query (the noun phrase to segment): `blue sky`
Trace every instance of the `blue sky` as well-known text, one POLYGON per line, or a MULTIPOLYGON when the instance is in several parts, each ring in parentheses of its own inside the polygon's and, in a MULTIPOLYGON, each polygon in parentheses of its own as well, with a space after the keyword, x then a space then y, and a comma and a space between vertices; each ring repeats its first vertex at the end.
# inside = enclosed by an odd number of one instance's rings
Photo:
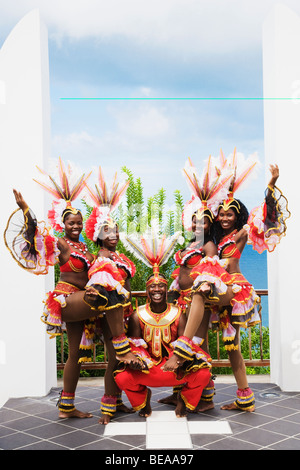
MULTIPOLYGON (((250 209, 262 200, 265 183, 264 156, 263 102, 259 100, 228 100, 223 98, 261 98, 263 94, 262 65, 262 28, 264 20, 277 2, 272 0, 155 0, 151 2, 142 0, 102 0, 70 1, 0 0, 0 46, 20 19, 34 8, 39 8, 42 19, 48 28, 51 108, 52 157, 73 161, 84 169, 101 166, 108 178, 125 164, 142 180, 146 197, 152 195, 163 186, 167 191, 168 199, 172 204, 174 190, 179 189, 186 200, 190 195, 181 171, 188 156, 197 167, 201 168, 203 162, 210 154, 217 156, 221 148, 227 156, 235 148, 246 156, 257 152, 262 165, 258 176, 249 189, 237 194, 250 209), (122 100, 62 100, 63 98, 127 98, 122 100), (148 98, 133 101, 128 98, 148 98), (190 98, 205 98, 205 100, 194 100, 190 98)), ((280 1, 300 15, 300 7, 297 0, 280 1)))

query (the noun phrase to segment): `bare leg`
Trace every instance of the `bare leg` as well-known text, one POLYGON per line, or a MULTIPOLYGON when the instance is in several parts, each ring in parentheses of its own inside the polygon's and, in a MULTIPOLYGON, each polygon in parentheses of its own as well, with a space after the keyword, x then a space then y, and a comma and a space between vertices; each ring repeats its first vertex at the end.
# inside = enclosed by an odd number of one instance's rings
MULTIPOLYGON (((109 327, 113 338, 118 337, 124 334, 124 327, 123 318, 124 316, 123 307, 119 307, 114 309, 113 309, 106 313, 106 317, 107 321, 109 327)), ((132 352, 128 352, 124 354, 120 354, 116 353, 116 359, 123 362, 127 364, 134 364, 139 368, 143 368, 140 361, 136 355, 135 356, 132 352)))
MULTIPOLYGON (((105 343, 108 356, 108 365, 105 372, 105 376, 104 380, 105 384, 105 395, 116 396, 122 394, 114 379, 113 375, 113 371, 117 363, 115 351, 112 344, 111 339, 112 334, 108 325, 106 317, 101 320, 101 325, 105 343)), ((103 413, 99 419, 99 423, 105 425, 110 422, 111 416, 107 414, 103 413)), ((124 405, 117 410, 127 413, 135 412, 132 408, 129 408, 124 405)))
POLYGON ((177 404, 175 411, 176 417, 183 417, 187 416, 187 413, 186 406, 179 393, 178 397, 177 404))
MULTIPOLYGON (((202 349, 208 353, 209 353, 208 349, 207 338, 208 327, 211 313, 209 309, 205 309, 202 321, 196 333, 196 336, 205 339, 201 346, 202 349)), ((160 403, 177 406, 178 402, 178 392, 173 386, 173 393, 166 397, 158 400, 159 404, 160 403)), ((201 402, 200 400, 198 407, 200 407, 199 411, 205 411, 214 407, 213 403, 201 402)), ((188 318, 189 310, 188 309, 187 316, 188 318)), ((197 412, 197 410, 194 411, 197 412)))
MULTIPOLYGON (((205 308, 205 302, 207 302, 206 293, 210 290, 210 286, 208 283, 204 283, 196 294, 194 294, 190 308, 186 326, 184 331, 183 336, 191 340, 196 334, 202 322, 204 314, 205 308)), ((177 369, 184 361, 184 359, 174 353, 168 361, 163 365, 163 370, 168 371, 173 371, 177 369)), ((233 293, 231 287, 228 287, 226 294, 221 295, 218 302, 213 302, 213 304, 221 306, 225 305, 229 305, 232 298, 234 294, 233 293)))
MULTIPOLYGON (((246 373, 246 369, 244 361, 240 349, 228 351, 229 358, 238 389, 244 390, 249 387, 246 373)), ((240 409, 235 402, 225 405, 220 408, 223 410, 231 410, 240 409)), ((239 334, 238 328, 236 328, 237 332, 236 335, 235 344, 238 344, 238 340, 239 334)), ((251 412, 255 411, 255 407, 254 405, 247 410, 251 412)))
MULTIPOLYGON (((200 326, 197 331, 196 336, 197 336, 204 339, 204 341, 201 346, 202 349, 209 354, 209 347, 207 339, 208 330, 211 313, 210 309, 205 309, 203 319, 200 326)), ((204 412, 214 408, 214 404, 212 400, 210 401, 206 401, 201 399, 198 404, 194 411, 195 413, 200 412, 204 412)))
MULTIPOLYGON (((249 387, 248 382, 246 374, 246 369, 243 357, 242 356, 240 349, 236 350, 233 350, 228 352, 229 358, 232 368, 237 384, 238 388, 243 389, 249 387)), ((238 336, 238 330, 236 327, 237 331, 237 338, 238 336)))
MULTIPOLYGON (((188 317, 183 336, 188 337, 186 338, 192 339, 199 327, 202 321, 204 313, 205 305, 204 299, 201 294, 195 294, 192 301, 188 317)), ((162 368, 162 370, 167 371, 173 371, 180 367, 184 361, 184 359, 174 353, 166 362, 162 368)))
POLYGON ((147 398, 146 402, 145 407, 140 410, 139 412, 139 416, 144 417, 148 417, 150 416, 152 412, 150 400, 151 400, 151 390, 149 389, 147 389, 147 398))
MULTIPOLYGON (((82 334, 83 330, 83 322, 75 322, 71 323, 66 323, 67 330, 69 349, 68 354, 68 358, 65 365, 64 369, 63 380, 63 386, 64 392, 72 394, 75 392, 78 382, 80 371, 80 364, 78 364, 79 354, 79 347, 82 334)), ((92 417, 92 415, 88 413, 84 413, 76 409, 70 412, 59 411, 59 418, 71 418, 69 417, 85 418, 92 417)))
POLYGON ((66 306, 62 309, 61 313, 63 321, 68 322, 76 322, 85 320, 92 317, 97 316, 97 312, 89 307, 84 301, 84 297, 85 291, 78 291, 66 298, 66 306))
POLYGON ((174 391, 173 391, 172 395, 170 395, 164 398, 158 400, 159 403, 170 405, 174 405, 176 406, 178 402, 178 393, 174 391))
MULTIPOLYGON (((80 291, 74 293, 66 299, 66 306, 62 310, 62 321, 69 322, 81 321, 92 317, 97 316, 97 310, 93 310, 88 306, 84 300, 85 293, 84 291, 80 291)), ((117 337, 124 334, 123 315, 123 307, 118 307, 105 312, 108 324, 110 328, 113 337, 117 337)), ((121 356, 117 356, 117 359, 128 364, 133 363, 140 366, 139 368, 142 368, 141 363, 133 353, 129 352, 121 356)))

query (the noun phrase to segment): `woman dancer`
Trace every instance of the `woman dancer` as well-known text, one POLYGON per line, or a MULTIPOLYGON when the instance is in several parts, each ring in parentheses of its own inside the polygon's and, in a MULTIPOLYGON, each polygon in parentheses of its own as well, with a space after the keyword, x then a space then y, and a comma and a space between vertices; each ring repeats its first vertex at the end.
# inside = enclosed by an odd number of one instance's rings
MULTIPOLYGON (((271 176, 266 193, 265 202, 259 207, 252 210, 250 215, 242 202, 234 198, 234 194, 239 187, 242 178, 234 177, 229 197, 223 201, 218 210, 218 217, 215 223, 215 234, 219 257, 227 261, 226 270, 233 276, 235 285, 240 286, 241 290, 233 298, 230 305, 226 307, 230 314, 230 321, 236 331, 232 346, 228 350, 228 354, 237 385, 237 398, 233 403, 220 407, 227 411, 233 409, 251 411, 255 411, 255 402, 254 395, 248 384, 245 365, 238 343, 239 329, 255 325, 261 321, 260 314, 260 301, 252 286, 242 275, 239 264, 242 253, 247 242, 251 244, 260 253, 265 249, 272 252, 286 231, 285 219, 290 215, 287 209, 287 201, 276 187, 276 183, 279 176, 279 170, 277 165, 270 165, 271 176)), ((232 166, 237 173, 237 163, 234 152, 232 166)), ((221 166, 228 164, 224 160, 221 166)))
MULTIPOLYGON (((86 179, 84 174, 78 181, 75 190, 68 193, 62 189, 61 193, 65 196, 58 204, 60 209, 59 217, 56 217, 54 208, 50 213, 51 220, 57 230, 65 235, 57 238, 51 236, 47 228, 41 229, 42 224, 37 224, 36 220, 20 192, 13 190, 17 205, 23 211, 25 222, 21 238, 26 241, 27 246, 31 245, 29 263, 27 267, 33 271, 47 273, 49 265, 58 263, 60 271, 60 278, 53 292, 47 294, 44 313, 42 319, 47 325, 47 331, 52 337, 62 333, 62 327, 67 331, 69 351, 63 374, 63 389, 58 403, 59 413, 59 418, 66 418, 73 417, 82 418, 93 417, 88 413, 84 413, 76 409, 74 404, 75 394, 80 372, 79 355, 78 351, 83 328, 83 322, 68 322, 63 326, 60 316, 56 314, 60 309, 60 303, 64 304, 66 299, 75 292, 83 290, 88 280, 88 270, 94 260, 94 255, 89 252, 85 244, 79 241, 80 234, 83 228, 83 219, 80 211, 72 207, 72 201, 78 197, 83 188, 83 184, 86 179), (39 261, 34 252, 34 244, 41 255, 39 261)), ((62 179, 70 184, 70 176, 66 171, 60 159, 59 163, 62 179)), ((28 257, 23 250, 22 256, 28 257)))
MULTIPOLYGON (((247 240, 244 232, 237 232, 237 237, 232 241, 239 245, 230 249, 234 262, 227 275, 223 276, 220 270, 220 276, 226 287, 226 293, 220 296, 216 302, 211 302, 207 296, 210 286, 202 282, 208 279, 205 270, 197 268, 199 275, 195 280, 193 288, 193 298, 188 319, 188 323, 183 337, 179 339, 175 352, 180 359, 182 347, 188 345, 189 351, 192 351, 190 339, 201 323, 204 313, 205 303, 209 303, 217 307, 219 322, 223 322, 222 328, 225 347, 229 352, 234 374, 238 385, 237 399, 231 408, 247 411, 254 411, 254 394, 248 386, 243 358, 238 348, 238 338, 235 327, 246 327, 261 321, 258 312, 259 298, 252 287, 238 271, 238 250, 243 248, 247 240), (226 327, 231 327, 231 336, 224 335, 224 318, 226 327), (232 273, 233 265, 236 272, 232 273)), ((285 231, 282 221, 283 212, 275 201, 272 206, 274 216, 274 208, 281 213, 273 218, 273 237, 276 230, 281 237, 285 231)), ((230 196, 226 199, 225 203, 239 204, 238 201, 233 203, 233 191, 237 189, 246 176, 250 172, 250 168, 238 178, 236 178, 236 168, 234 164, 233 183, 230 196)), ((262 227, 267 221, 265 216, 260 225, 254 226, 253 217, 247 221, 252 224, 248 229, 249 234, 263 238, 262 227)), ((278 176, 274 179, 273 173, 269 186, 273 192, 273 186, 278 176)), ((176 365, 170 363, 166 366, 174 369, 176 365)), ((264 246, 268 247, 268 241, 265 236, 264 246)), ((274 250, 274 236, 271 242, 274 250)), ((257 217, 259 211, 254 211, 257 217)), ((266 213, 266 202, 264 206, 266 213)), ((178 364, 183 360, 179 359, 178 364)), ((263 233, 267 233, 266 228, 263 233)))
POLYGON ((86 186, 93 209, 85 224, 86 235, 99 249, 97 259, 89 271, 89 282, 87 283, 85 301, 98 316, 86 322, 80 348, 81 352, 81 360, 88 361, 92 347, 100 328, 102 332, 109 357, 108 365, 105 375, 105 393, 101 401, 101 409, 102 415, 99 421, 102 424, 107 424, 116 411, 130 411, 121 401, 121 393, 113 378, 113 372, 118 360, 122 362, 129 362, 137 368, 141 368, 142 364, 136 356, 132 355, 128 340, 125 334, 128 319, 132 311, 131 302, 131 291, 130 280, 135 274, 135 265, 123 254, 117 251, 119 236, 118 226, 111 216, 112 211, 115 207, 128 186, 128 182, 118 189, 118 184, 115 180, 109 192, 100 167, 99 170, 99 186, 95 184, 95 192, 87 184, 86 186), (112 334, 112 327, 110 321, 111 312, 114 312, 115 323, 114 328, 119 328, 119 335, 112 334), (124 355, 132 359, 124 361, 124 355))
MULTIPOLYGON (((192 290, 195 277, 194 272, 196 268, 204 258, 211 259, 217 256, 217 247, 214 242, 211 232, 211 228, 214 221, 218 206, 222 200, 228 193, 228 188, 231 176, 231 172, 227 174, 224 171, 222 175, 215 170, 210 157, 200 180, 198 177, 196 171, 190 159, 188 159, 184 169, 184 174, 193 193, 191 200, 186 203, 183 212, 182 217, 184 229, 193 232, 194 236, 190 244, 185 248, 177 252, 174 257, 177 267, 172 274, 174 280, 170 287, 168 295, 168 300, 175 301, 188 316, 190 305, 192 301, 192 290)), ((197 411, 204 411, 213 408, 214 383, 212 379, 206 388, 205 386, 202 394, 201 401, 197 407, 197 411)), ((195 334, 201 342, 203 348, 207 351, 206 338, 210 316, 210 310, 206 308, 201 325, 195 334)), ((163 403, 176 405, 177 401, 177 394, 178 390, 174 389, 171 396, 158 400, 163 403)), ((214 271, 212 267, 212 276, 214 271)))
MULTIPOLYGON (((23 199, 21 204, 24 211, 24 220, 23 227, 18 230, 18 234, 10 243, 9 238, 10 233, 14 234, 15 220, 15 213, 11 216, 5 233, 6 243, 13 257, 21 266, 35 274, 47 274, 49 267, 59 263, 60 257, 61 239, 51 235, 44 223, 38 223, 23 199)), ((66 281, 58 284, 56 291, 47 295, 43 320, 47 325, 49 332, 53 335, 60 334, 65 324, 78 323, 76 331, 76 342, 71 340, 74 357, 73 363, 76 363, 76 371, 78 371, 78 355, 80 339, 82 335, 83 321, 91 317, 94 313, 84 299, 89 300, 90 293, 82 291, 87 282, 87 271, 84 283, 80 283, 80 288, 66 281)), ((80 180, 80 185, 76 184, 71 192, 67 176, 60 161, 62 188, 50 177, 55 189, 47 187, 43 184, 44 189, 48 190, 58 199, 53 202, 53 208, 50 212, 50 217, 56 230, 64 224, 61 218, 61 199, 63 195, 63 205, 70 210, 70 199, 74 199, 79 193, 79 186, 81 192, 83 179, 80 180)), ((64 412, 68 410, 74 411, 74 392, 65 392, 60 399, 60 410, 64 412)), ((120 332, 124 332, 123 319, 118 318, 117 324, 115 315, 111 328, 113 336, 118 336, 120 332)), ((126 362, 137 361, 136 357, 128 351, 121 351, 122 360, 126 362)), ((124 290, 118 294, 118 300, 120 305, 128 302, 129 293, 124 290)), ((81 271, 78 261, 72 261, 68 263, 81 271)), ((62 258, 62 263, 67 270, 67 258, 62 258)), ((116 283, 109 287, 112 291, 120 286, 116 283)), ((64 278, 70 280, 70 274, 63 273, 64 278)), ((113 305, 110 312, 114 312, 113 305)), ((69 329, 75 330, 72 325, 69 329)))

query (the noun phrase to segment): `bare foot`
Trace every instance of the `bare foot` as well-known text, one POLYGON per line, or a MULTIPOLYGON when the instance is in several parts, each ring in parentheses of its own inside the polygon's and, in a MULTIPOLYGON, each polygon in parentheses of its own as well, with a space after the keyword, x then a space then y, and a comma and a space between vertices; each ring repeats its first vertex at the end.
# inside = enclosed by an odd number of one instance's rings
POLYGON ((85 413, 80 411, 75 408, 74 410, 70 412, 66 412, 60 411, 59 413, 59 417, 60 419, 71 418, 91 418, 93 415, 89 413, 85 413))
POLYGON ((139 411, 139 416, 144 417, 148 417, 151 415, 152 411, 150 402, 152 393, 150 389, 147 389, 147 398, 145 407, 143 408, 139 411))
POLYGON ((173 394, 165 398, 159 399, 158 402, 161 403, 171 405, 177 405, 177 393, 175 394, 173 394))
POLYGON ((200 292, 205 295, 209 294, 211 290, 211 285, 207 282, 203 282, 200 287, 199 292, 200 292))
POLYGON ((187 412, 185 403, 184 402, 180 395, 178 395, 178 400, 177 405, 175 411, 176 417, 185 417, 187 416, 187 412))
POLYGON ((226 405, 221 406, 220 409, 223 410, 237 410, 241 411, 254 412, 255 410, 255 405, 254 405, 247 409, 243 409, 237 406, 237 405, 234 401, 233 403, 226 405))
POLYGON ((117 411, 125 413, 133 413, 136 411, 132 408, 127 407, 124 403, 119 404, 121 405, 117 405, 117 411))
POLYGON ((98 423, 100 424, 107 425, 110 421, 111 417, 110 416, 106 414, 102 414, 100 418, 99 419, 98 423))
POLYGON ((199 413, 207 411, 211 409, 214 409, 214 404, 213 402, 209 402, 203 401, 200 400, 197 406, 194 411, 196 413, 200 412, 199 413))

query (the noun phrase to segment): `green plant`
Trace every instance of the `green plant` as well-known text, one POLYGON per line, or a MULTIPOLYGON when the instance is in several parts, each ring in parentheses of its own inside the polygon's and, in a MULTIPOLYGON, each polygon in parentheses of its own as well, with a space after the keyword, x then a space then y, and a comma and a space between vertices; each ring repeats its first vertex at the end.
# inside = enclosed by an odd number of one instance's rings
MULTIPOLYGON (((209 352, 212 358, 213 359, 217 359, 217 335, 219 335, 219 359, 227 359, 228 355, 225 349, 221 336, 221 332, 217 332, 209 330, 208 334, 209 352)), ((257 325, 251 329, 251 349, 252 359, 260 359, 260 329, 259 325, 257 325)), ((250 358, 249 345, 249 334, 248 330, 241 330, 240 335, 240 345, 243 358, 246 359, 250 358)), ((269 327, 262 327, 262 351, 264 359, 269 359, 269 327)), ((270 368, 262 366, 260 367, 252 367, 246 366, 246 372, 248 375, 259 374, 270 374, 270 368)), ((229 367, 213 367, 213 373, 221 375, 224 374, 232 374, 232 369, 229 367)))

